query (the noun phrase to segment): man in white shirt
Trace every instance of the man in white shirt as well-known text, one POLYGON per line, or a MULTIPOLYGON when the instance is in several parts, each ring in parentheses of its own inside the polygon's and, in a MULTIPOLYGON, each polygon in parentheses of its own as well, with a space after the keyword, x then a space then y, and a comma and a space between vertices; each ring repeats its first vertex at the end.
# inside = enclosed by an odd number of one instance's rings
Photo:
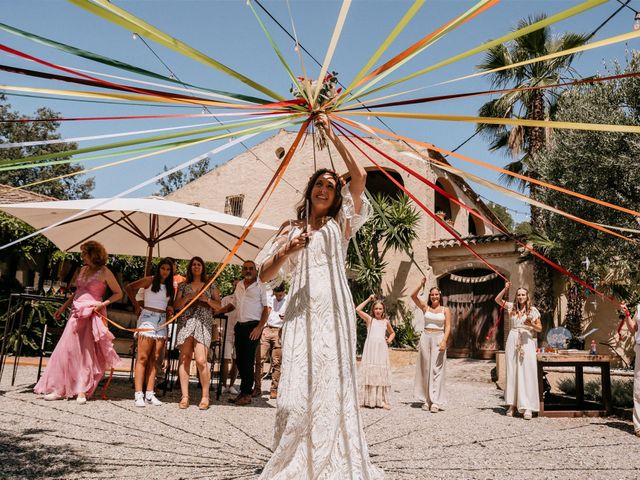
POLYGON ((254 384, 254 366, 257 347, 265 324, 268 318, 270 311, 267 295, 266 286, 258 281, 256 264, 252 261, 244 261, 242 268, 243 280, 237 284, 234 294, 237 313, 237 322, 235 328, 235 340, 236 362, 241 380, 240 392, 238 396, 229 400, 237 405, 247 405, 251 403, 254 384))
POLYGON ((280 377, 281 357, 281 329, 283 325, 287 301, 284 284, 282 284, 273 289, 273 295, 270 296, 270 303, 271 309, 267 323, 261 335, 259 354, 259 364, 257 368, 256 382, 260 382, 263 372, 264 364, 267 354, 271 351, 271 367, 272 377, 270 393, 270 398, 273 399, 277 398, 277 390, 280 377))

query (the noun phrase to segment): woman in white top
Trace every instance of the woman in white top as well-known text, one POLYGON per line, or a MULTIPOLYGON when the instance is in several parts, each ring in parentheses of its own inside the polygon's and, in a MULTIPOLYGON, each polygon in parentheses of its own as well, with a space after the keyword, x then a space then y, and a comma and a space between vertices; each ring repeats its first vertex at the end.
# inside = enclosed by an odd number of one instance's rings
POLYGON ((496 302, 505 308, 510 320, 510 330, 505 348, 506 379, 505 400, 508 406, 507 416, 513 416, 516 410, 522 414, 525 419, 530 420, 533 412, 539 412, 539 399, 536 354, 536 340, 534 333, 542 331, 539 311, 531 305, 528 290, 524 288, 518 288, 513 302, 502 300, 512 283, 507 282, 504 289, 497 295, 496 302))
POLYGON ((159 326, 165 322, 167 313, 173 314, 173 299, 174 295, 173 278, 173 262, 169 259, 162 259, 159 264, 154 276, 146 276, 127 285, 126 292, 134 307, 134 311, 138 318, 137 328, 144 330, 137 333, 137 355, 134 373, 135 407, 145 407, 146 403, 156 406, 163 405, 156 397, 154 392, 157 366, 157 361, 164 349, 168 333, 166 326, 158 330, 159 326), (136 297, 136 293, 140 288, 144 289, 144 298, 142 308, 136 297), (146 394, 143 395, 143 384, 146 385, 146 394))
POLYGON ((451 327, 451 316, 450 309, 441 305, 441 291, 436 287, 431 288, 426 303, 417 295, 423 289, 427 278, 423 278, 421 283, 412 294, 412 298, 415 303, 422 311, 424 315, 424 325, 419 344, 414 385, 414 396, 423 403, 422 410, 428 410, 434 413, 438 412, 446 402, 445 380, 446 350, 451 327))
POLYGON ((358 316, 365 321, 368 331, 363 351, 360 369, 361 384, 362 388, 360 401, 361 405, 372 408, 380 407, 390 410, 390 400, 391 374, 388 347, 395 337, 395 333, 386 314, 386 309, 382 300, 375 300, 375 295, 373 294, 355 308, 358 316), (374 301, 371 310, 372 315, 367 314, 363 309, 370 301, 374 301))
POLYGON ((640 334, 638 324, 640 321, 640 304, 638 304, 634 317, 632 318, 624 302, 621 306, 625 313, 625 322, 630 333, 634 334, 635 343, 634 348, 635 353, 634 374, 634 397, 633 420, 635 434, 640 437, 640 334))

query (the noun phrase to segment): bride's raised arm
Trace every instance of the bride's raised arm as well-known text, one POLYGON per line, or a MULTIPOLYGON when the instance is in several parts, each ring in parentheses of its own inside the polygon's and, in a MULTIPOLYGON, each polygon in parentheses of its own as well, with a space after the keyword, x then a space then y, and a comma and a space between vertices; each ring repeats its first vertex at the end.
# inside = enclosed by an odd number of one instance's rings
POLYGON ((316 124, 318 127, 323 129, 327 137, 334 145, 347 167, 350 177, 349 190, 353 199, 354 209, 356 214, 360 214, 362 203, 361 198, 365 188, 367 174, 365 169, 356 161, 332 128, 329 119, 324 113, 318 116, 316 124))

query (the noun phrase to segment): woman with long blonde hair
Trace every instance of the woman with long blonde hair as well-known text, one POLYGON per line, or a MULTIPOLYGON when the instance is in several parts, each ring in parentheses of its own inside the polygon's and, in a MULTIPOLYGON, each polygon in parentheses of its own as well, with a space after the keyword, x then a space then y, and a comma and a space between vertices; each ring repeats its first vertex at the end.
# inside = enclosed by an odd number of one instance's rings
POLYGON ((513 416, 517 410, 525 419, 530 420, 534 412, 539 412, 539 398, 538 387, 535 333, 540 332, 542 328, 539 311, 531 303, 528 290, 524 288, 517 288, 513 302, 502 300, 512 283, 507 282, 504 289, 496 296, 496 303, 504 307, 510 320, 510 330, 505 348, 506 379, 505 400, 508 407, 507 416, 513 416))

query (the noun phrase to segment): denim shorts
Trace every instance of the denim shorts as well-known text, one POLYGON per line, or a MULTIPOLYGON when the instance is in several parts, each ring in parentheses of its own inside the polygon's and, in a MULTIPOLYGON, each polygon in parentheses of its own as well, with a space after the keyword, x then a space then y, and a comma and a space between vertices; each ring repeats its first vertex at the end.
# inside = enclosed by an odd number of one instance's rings
POLYGON ((167 325, 160 330, 156 331, 156 328, 166 321, 166 313, 161 313, 143 309, 138 319, 137 328, 148 328, 153 330, 138 332, 140 336, 150 337, 158 339, 165 339, 168 335, 168 330, 167 325))

